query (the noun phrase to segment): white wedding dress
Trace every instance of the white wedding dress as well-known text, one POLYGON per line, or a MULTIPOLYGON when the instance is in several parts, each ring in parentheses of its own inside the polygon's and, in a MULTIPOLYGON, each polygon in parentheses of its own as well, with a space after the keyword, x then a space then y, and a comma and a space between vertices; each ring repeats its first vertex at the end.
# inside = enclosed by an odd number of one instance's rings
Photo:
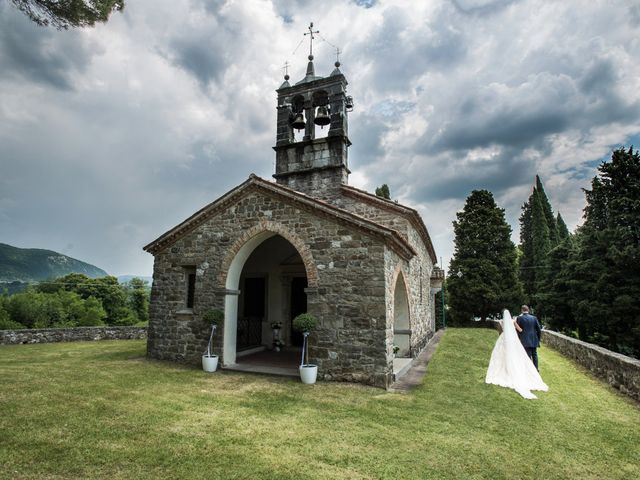
POLYGON ((485 382, 513 389, 523 397, 529 399, 537 398, 530 390, 548 391, 548 387, 544 382, 526 352, 519 339, 512 319, 508 310, 503 310, 502 332, 498 338, 494 347, 487 372, 485 382))

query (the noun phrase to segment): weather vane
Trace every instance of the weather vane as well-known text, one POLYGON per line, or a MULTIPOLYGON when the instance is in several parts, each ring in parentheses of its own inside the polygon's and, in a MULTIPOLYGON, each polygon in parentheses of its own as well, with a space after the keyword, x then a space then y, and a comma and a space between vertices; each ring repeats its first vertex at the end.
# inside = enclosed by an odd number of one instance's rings
POLYGON ((313 56, 312 49, 314 37, 314 34, 318 34, 321 32, 317 31, 313 31, 313 22, 311 22, 308 28, 309 32, 304 33, 304 36, 309 35, 310 35, 310 60, 313 56))

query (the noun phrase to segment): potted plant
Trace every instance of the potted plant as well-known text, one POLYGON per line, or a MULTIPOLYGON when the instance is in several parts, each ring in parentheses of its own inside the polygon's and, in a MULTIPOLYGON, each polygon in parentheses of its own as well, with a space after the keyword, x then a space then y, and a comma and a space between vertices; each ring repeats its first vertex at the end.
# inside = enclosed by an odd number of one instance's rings
POLYGON ((284 343, 282 340, 278 339, 277 339, 273 341, 273 347, 274 351, 279 352, 284 348, 284 343))
POLYGON ((393 351, 394 357, 396 357, 400 349, 400 347, 399 346, 394 344, 393 347, 393 351))
POLYGON ((308 313, 303 313, 293 319, 293 328, 303 334, 303 346, 301 363, 299 369, 301 379, 304 384, 313 384, 316 382, 317 374, 317 365, 308 363, 308 349, 307 345, 308 341, 308 337, 312 331, 317 327, 317 319, 312 315, 308 313))
POLYGON ((280 330, 282 327, 282 323, 279 321, 275 321, 270 323, 270 325, 272 329, 273 349, 276 351, 280 351, 281 347, 284 346, 280 343, 282 343, 280 339, 280 330))
POLYGON ((218 325, 224 320, 224 313, 218 309, 210 309, 205 312, 203 316, 203 321, 211 325, 211 331, 206 351, 202 356, 202 364, 204 372, 215 372, 218 364, 218 356, 212 353, 212 340, 218 325))

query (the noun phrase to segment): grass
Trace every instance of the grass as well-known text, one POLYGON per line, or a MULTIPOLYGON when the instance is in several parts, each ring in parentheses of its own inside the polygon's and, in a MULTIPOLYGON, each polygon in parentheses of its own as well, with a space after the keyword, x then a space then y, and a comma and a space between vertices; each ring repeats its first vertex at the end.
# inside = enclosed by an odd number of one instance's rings
POLYGON ((640 478, 640 410, 637 405, 588 375, 554 351, 541 348, 541 374, 551 389, 534 401, 523 400, 513 391, 483 383, 496 331, 449 329, 442 339, 422 386, 409 395, 391 394, 379 389, 347 384, 321 383, 309 387, 289 379, 220 372, 212 374, 170 363, 146 360, 144 341, 110 341, 0 347, 0 478, 219 479, 459 479, 540 478, 621 479, 640 478))

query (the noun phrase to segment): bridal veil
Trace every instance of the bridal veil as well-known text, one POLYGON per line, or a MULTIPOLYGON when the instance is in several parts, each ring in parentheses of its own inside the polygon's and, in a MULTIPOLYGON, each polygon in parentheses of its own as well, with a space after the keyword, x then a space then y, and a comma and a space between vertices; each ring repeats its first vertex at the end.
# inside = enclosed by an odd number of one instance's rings
POLYGON ((529 399, 537 398, 530 390, 548 391, 548 387, 544 382, 526 352, 519 339, 511 316, 508 310, 504 310, 502 322, 502 332, 498 338, 494 347, 487 372, 485 382, 513 389, 523 397, 529 399))

